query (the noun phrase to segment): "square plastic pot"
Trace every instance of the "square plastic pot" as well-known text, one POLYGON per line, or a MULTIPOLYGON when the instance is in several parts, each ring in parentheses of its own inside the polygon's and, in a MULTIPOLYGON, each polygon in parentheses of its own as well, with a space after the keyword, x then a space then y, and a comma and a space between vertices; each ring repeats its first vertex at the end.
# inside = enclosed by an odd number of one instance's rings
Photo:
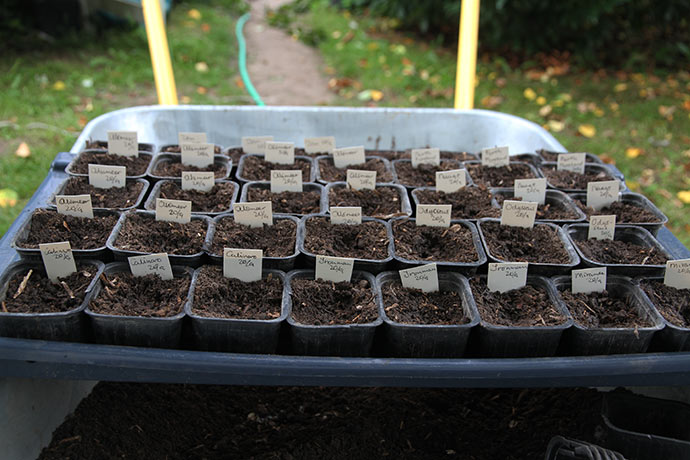
MULTIPOLYGON (((250 179, 244 176, 244 168, 247 158, 251 156, 256 157, 264 158, 264 155, 260 154, 244 154, 240 159, 235 175, 236 175, 237 180, 243 183, 252 182, 263 182, 261 181, 257 181, 253 179, 250 179)), ((303 183, 309 182, 311 183, 316 181, 316 168, 313 160, 310 156, 305 156, 295 155, 294 158, 295 160, 300 159, 309 162, 310 166, 310 172, 308 181, 303 181, 303 183)), ((284 168, 288 168, 292 165, 280 165, 286 167, 284 168)), ((267 181, 271 179, 268 176, 267 181)))
MULTIPOLYGON (((241 186, 235 182, 228 180, 219 180, 214 182, 217 184, 233 184, 233 191, 230 203, 228 208, 217 212, 192 212, 193 215, 202 215, 214 217, 224 213, 231 212, 239 194, 241 186)), ((181 181, 177 180, 161 180, 154 185, 144 205, 144 210, 155 211, 156 198, 160 198, 161 188, 164 184, 171 183, 176 183, 181 189, 181 181)))
POLYGON ((459 293, 465 317, 469 319, 467 324, 447 325, 419 324, 401 323, 393 321, 386 313, 382 287, 400 280, 398 272, 385 272, 377 275, 376 280, 379 293, 379 314, 382 318, 384 323, 384 348, 387 356, 414 358, 459 358, 463 356, 472 330, 479 322, 479 317, 476 307, 464 301, 468 298, 469 285, 466 278, 459 274, 450 272, 442 272, 438 274, 440 292, 454 291, 459 293))
MULTIPOLYGON (((94 150, 107 151, 108 140, 87 140, 82 147, 80 151, 90 150, 94 150)), ((139 142, 138 145, 138 152, 144 152, 153 154, 155 151, 155 145, 151 143, 143 143, 139 142)))
POLYGON ((622 454, 602 447, 595 444, 577 440, 568 439, 561 436, 555 436, 550 441, 547 447, 546 460, 626 460, 622 454))
MULTIPOLYGON (((329 181, 322 177, 321 170, 321 161, 333 164, 333 159, 332 155, 322 155, 314 158, 315 178, 317 182, 326 185, 330 183, 344 182, 342 181, 329 181)), ((380 160, 385 166, 387 171, 389 171, 391 175, 391 181, 384 181, 380 180, 380 176, 377 174, 376 184, 390 184, 397 183, 397 176, 393 167, 388 159, 378 156, 373 156, 365 155, 365 161, 375 159, 380 160)), ((345 173, 347 169, 356 169, 354 165, 350 167, 342 168, 345 173)))
POLYGON ((658 311, 664 324, 663 328, 655 334, 654 341, 651 348, 654 349, 658 344, 663 350, 674 351, 690 351, 690 328, 686 328, 681 326, 676 325, 666 319, 657 306, 656 302, 648 295, 641 285, 646 280, 653 280, 663 283, 664 277, 662 276, 650 277, 637 278, 633 280, 633 284, 639 287, 643 297, 658 311))
MULTIPOLYGON (((93 210, 105 210, 126 211, 135 209, 141 206, 144 198, 145 197, 150 185, 146 179, 137 179, 129 180, 126 181, 128 185, 134 182, 142 184, 142 189, 134 204, 128 207, 110 208, 93 207, 93 210)), ((48 200, 48 206, 52 209, 56 208, 55 199, 57 195, 62 195, 67 184, 72 178, 68 178, 62 182, 48 200)), ((88 184, 88 179, 84 178, 79 180, 85 180, 88 184)))
MULTIPOLYGON (((82 154, 91 153, 89 152, 103 153, 103 150, 84 150, 74 157, 70 162, 65 168, 65 172, 69 175, 75 177, 84 177, 88 178, 88 174, 77 173, 73 172, 73 168, 79 159, 82 154)), ((153 161, 154 156, 152 153, 142 152, 137 152, 139 157, 149 158, 149 164, 147 168, 143 173, 136 175, 131 175, 127 172, 126 179, 141 179, 146 177, 147 171, 153 161)))
MULTIPOLYGON (((409 191, 419 187, 426 186, 417 184, 403 183, 398 174, 398 169, 400 164, 407 163, 411 163, 411 159, 404 158, 391 161, 393 174, 396 182, 403 186, 409 191)), ((442 158, 440 161, 442 163, 448 163, 453 165, 453 169, 464 169, 463 162, 455 160, 442 158)), ((466 174, 466 185, 472 185, 473 183, 471 178, 467 172, 466 174)))
MULTIPOLYGON (((382 324, 383 320, 380 315, 373 322, 362 324, 324 325, 310 325, 298 323, 292 316, 292 288, 291 283, 293 279, 314 279, 316 273, 312 270, 299 269, 289 272, 286 277, 287 295, 288 306, 290 313, 287 318, 293 354, 300 355, 333 356, 370 356, 377 328, 382 324)), ((368 281, 374 295, 376 304, 380 305, 379 294, 375 278, 371 273, 355 270, 352 274, 352 281, 364 279, 368 281)))
MULTIPOLYGON (((545 200, 545 204, 554 206, 555 205, 566 208, 575 215, 569 219, 537 219, 536 222, 542 222, 551 223, 559 225, 582 222, 586 220, 586 216, 568 195, 563 192, 556 190, 546 190, 545 200)), ((500 195, 505 199, 510 200, 514 198, 514 190, 502 188, 500 189, 492 189, 492 193, 495 197, 500 195)), ((497 206, 501 207, 498 200, 496 202, 497 206)))
MULTIPOLYGON (((422 202, 422 201, 419 195, 426 191, 436 191, 436 187, 417 187, 410 192, 414 205, 413 209, 416 214, 416 207, 420 204, 430 204, 422 202)), ((478 218, 465 218, 461 219, 457 218, 451 218, 451 222, 468 221, 473 223, 477 222, 478 218)), ((493 191, 491 199, 490 201, 493 208, 499 206, 495 203, 495 199, 493 196, 493 191)), ((468 182, 467 188, 479 188, 474 185, 470 185, 471 181, 468 174, 467 178, 470 182, 468 182)), ((445 204, 453 204, 449 202, 445 204)))
MULTIPOLYGON (((515 179, 519 179, 523 178, 526 179, 535 178, 539 178, 543 177, 539 169, 536 168, 532 163, 524 161, 513 161, 512 156, 509 165, 526 165, 529 169, 533 176, 534 177, 521 177, 515 179)), ((471 178, 471 175, 469 166, 476 165, 481 165, 481 161, 465 161, 462 167, 466 168, 471 178)), ((487 187, 492 188, 500 188, 499 186, 492 184, 486 184, 487 187)), ((479 185, 481 184, 472 178, 472 183, 479 185)))
MULTIPOLYGON (((158 166, 162 163, 181 163, 181 154, 159 153, 151 162, 147 170, 146 175, 154 181, 163 180, 181 180, 181 176, 161 176, 156 174, 155 172, 158 166)), ((224 175, 215 177, 216 181, 227 179, 229 178, 232 172, 232 161, 227 157, 223 155, 214 155, 214 165, 221 165, 225 167, 226 171, 224 175)))
MULTIPOLYGON (((398 192, 400 203, 400 207, 402 215, 411 216, 413 212, 408 195, 407 190, 404 186, 397 184, 380 184, 376 186, 377 189, 386 188, 392 188, 398 192)), ((330 212, 330 191, 334 189, 336 190, 348 187, 347 182, 333 182, 326 185, 324 195, 325 202, 324 207, 326 213, 330 212)), ((386 220, 391 218, 384 219, 384 217, 374 216, 365 216, 379 218, 386 220)))
MULTIPOLYGON (((615 171, 604 164, 592 163, 585 163, 585 172, 597 174, 602 172, 606 173, 609 177, 607 180, 618 180, 620 183, 620 191, 623 191, 627 188, 625 184, 624 177, 620 174, 616 173, 615 171)), ((567 193, 576 192, 586 192, 586 189, 570 189, 556 186, 550 182, 548 176, 544 171, 547 169, 557 169, 557 163, 553 162, 543 162, 539 169, 541 176, 542 177, 546 178, 548 188, 562 191, 567 193)))
MULTIPOLYGON (((315 183, 303 183, 303 192, 319 191, 320 197, 320 208, 319 213, 324 214, 327 210, 327 196, 325 193, 325 189, 323 185, 315 183)), ((255 181, 246 183, 242 188, 240 199, 240 203, 248 202, 249 189, 255 189, 270 190, 270 182, 259 182, 255 181)), ((281 213, 284 214, 302 218, 301 217, 307 214, 293 213, 281 213)))

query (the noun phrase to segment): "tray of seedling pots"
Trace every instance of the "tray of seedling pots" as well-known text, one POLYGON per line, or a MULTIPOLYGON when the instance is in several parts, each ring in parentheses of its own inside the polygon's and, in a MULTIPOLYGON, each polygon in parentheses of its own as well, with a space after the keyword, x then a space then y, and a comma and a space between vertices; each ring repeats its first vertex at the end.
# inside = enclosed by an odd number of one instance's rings
POLYGON ((190 221, 185 223, 162 221, 157 221, 153 211, 136 210, 123 213, 107 242, 107 247, 113 252, 116 261, 124 261, 130 257, 158 253, 168 253, 171 264, 191 266, 196 267, 202 263, 207 235, 211 233, 212 221, 210 217, 201 215, 192 215, 190 221))
POLYGON ((665 325, 663 329, 656 333, 652 347, 665 351, 690 351, 690 289, 679 289, 665 284, 663 276, 655 277, 639 277, 632 281, 639 286, 649 302, 655 307, 662 317, 665 325))
POLYGON ((222 214, 214 218, 213 225, 206 242, 206 252, 211 261, 217 264, 223 264, 223 248, 252 249, 263 249, 263 268, 287 271, 294 268, 299 255, 298 244, 301 234, 300 220, 294 216, 281 214, 273 214, 273 224, 256 227, 251 227, 235 222, 234 216, 230 214, 222 214))
POLYGON ((227 157, 223 155, 214 155, 214 159, 213 164, 204 168, 183 164, 181 154, 159 153, 153 160, 149 166, 147 173, 148 177, 155 181, 167 179, 168 180, 181 180, 182 173, 186 171, 195 172, 214 172, 214 176, 215 180, 223 180, 229 178, 232 170, 232 161, 227 157))
POLYGON ((489 188, 483 185, 477 186, 469 185, 455 192, 449 193, 437 190, 435 187, 420 187, 412 190, 411 195, 415 206, 422 204, 452 204, 451 217, 451 221, 466 220, 473 222, 480 218, 491 217, 496 218, 501 216, 501 210, 495 206, 493 193, 489 188))
POLYGON ((663 320, 651 303, 645 298, 641 290, 631 282, 630 278, 618 276, 607 276, 606 288, 603 292, 581 293, 572 293, 571 276, 557 276, 552 279, 558 291, 560 300, 568 310, 573 320, 573 325, 564 335, 561 351, 567 355, 601 355, 635 353, 643 353, 647 350, 654 335, 663 328, 663 320))
MULTIPOLYGON (((572 153, 570 152, 560 152, 552 151, 544 149, 538 149, 535 154, 539 156, 543 163, 556 163, 558 160, 558 155, 562 153, 572 153)), ((597 155, 590 153, 586 153, 585 158, 586 163, 605 164, 597 155)))
POLYGON ((126 167, 126 179, 135 179, 144 178, 151 163, 154 156, 152 153, 142 152, 138 152, 138 156, 124 156, 111 154, 103 150, 84 150, 71 160, 71 162, 65 167, 65 172, 71 176, 82 177, 88 177, 89 169, 88 165, 92 164, 106 166, 122 166, 126 167))
POLYGON ((49 279, 41 262, 18 261, 8 266, 0 278, 0 336, 31 339, 66 341, 80 341, 84 339, 84 310, 92 293, 93 288, 104 267, 101 261, 84 259, 76 263, 77 271, 54 282, 49 279))
POLYGON ((38 208, 26 216, 26 219, 20 229, 14 234, 11 245, 24 260, 42 261, 39 244, 69 241, 75 259, 94 259, 107 260, 112 256, 107 246, 107 241, 116 227, 120 214, 119 212, 110 210, 93 210, 94 219, 60 214, 55 209, 38 208))
POLYGON ((384 158, 373 156, 365 156, 365 163, 348 165, 347 167, 339 168, 335 166, 333 157, 329 155, 324 155, 316 157, 314 161, 316 170, 316 179, 319 183, 326 184, 336 182, 344 182, 347 177, 347 169, 358 170, 376 171, 376 183, 384 183, 388 184, 396 182, 397 178, 389 161, 384 158))
POLYGON ((376 278, 381 300, 379 313, 383 320, 384 337, 382 346, 386 356, 413 358, 459 358, 464 355, 471 331, 479 322, 478 313, 472 304, 466 301, 468 287, 466 278, 459 274, 451 272, 438 272, 439 291, 433 292, 425 292, 419 289, 411 289, 402 286, 398 272, 382 272, 376 278))
MULTIPOLYGON (((454 170, 462 168, 462 162, 456 160, 446 159, 441 159, 438 166, 430 164, 419 164, 416 168, 412 166, 412 159, 399 159, 392 162, 392 169, 398 183, 404 186, 409 190, 419 187, 433 187, 436 183, 436 172, 454 170)), ((472 182, 467 181, 468 185, 472 182)))
POLYGON ((643 228, 630 225, 616 225, 613 240, 597 239, 588 239, 589 224, 570 224, 565 227, 565 231, 579 255, 584 266, 589 267, 607 267, 607 273, 612 275, 631 276, 650 276, 663 274, 666 262, 673 259, 672 255, 663 247, 653 235, 643 228))
MULTIPOLYGON (((547 190, 545 194, 545 203, 538 205, 535 221, 553 223, 559 225, 582 222, 587 218, 582 211, 568 195, 563 192, 556 190, 547 190)), ((505 199, 521 201, 521 198, 515 198, 513 189, 493 189, 492 193, 499 207, 501 208, 505 199)))
MULTIPOLYGON (((83 148, 79 151, 88 150, 93 150, 108 151, 108 142, 104 140, 86 140, 83 148)), ((155 148, 154 144, 148 143, 144 143, 138 142, 138 152, 144 152, 153 154, 155 152, 155 148)))
POLYGON ((412 216, 412 210, 406 188, 397 184, 385 184, 377 185, 375 189, 362 189, 358 190, 350 187, 346 182, 329 183, 325 188, 326 212, 332 207, 361 207, 363 216, 379 218, 385 220, 403 216, 412 216))
POLYGON ((325 213, 327 209, 325 190, 322 184, 312 183, 303 183, 301 192, 287 191, 275 193, 271 191, 270 182, 249 182, 244 184, 240 198, 240 202, 252 202, 271 201, 272 205, 272 212, 300 217, 308 214, 319 213, 325 213))
POLYGON ((492 188, 513 188, 515 179, 526 179, 542 177, 536 168, 529 163, 517 161, 510 161, 508 165, 504 166, 492 167, 482 165, 481 161, 468 161, 463 163, 474 184, 483 185, 492 188))
POLYGON ((171 200, 192 201, 192 214, 201 214, 209 216, 216 216, 222 213, 231 212, 239 194, 240 187, 237 183, 227 180, 223 180, 215 181, 212 189, 206 192, 193 189, 183 190, 181 182, 176 180, 161 180, 154 185, 144 205, 144 209, 152 211, 156 210, 156 200, 159 198, 171 200))
POLYGON ((316 173, 312 158, 305 156, 300 156, 294 155, 294 164, 282 164, 269 162, 264 159, 264 155, 258 154, 245 154, 240 159, 236 172, 236 176, 237 180, 243 183, 252 181, 269 182, 271 179, 271 170, 302 170, 302 183, 315 182, 316 173))
POLYGON ((489 291, 486 275, 478 275, 469 279, 466 302, 479 312, 479 324, 471 345, 472 355, 478 357, 493 358, 543 357, 556 355, 563 333, 572 325, 572 320, 562 303, 558 301, 555 287, 549 278, 529 274, 526 286, 505 292, 489 291))
POLYGON ((500 224, 500 219, 484 218, 477 221, 478 231, 489 262, 529 262, 530 274, 549 276, 568 273, 580 263, 580 257, 570 241, 563 228, 551 223, 535 223, 532 228, 514 227, 500 224))
MULTIPOLYGON (((181 154, 181 148, 179 144, 167 144, 160 147, 159 153, 164 154, 164 153, 181 154)), ((214 144, 214 155, 219 155, 228 156, 221 145, 214 144)))
POLYGON ((132 276, 128 262, 115 262, 106 265, 101 276, 93 290, 93 294, 85 310, 90 322, 94 341, 103 344, 163 348, 177 348, 181 345, 185 303, 188 303, 193 270, 189 267, 172 265, 173 279, 165 280, 153 273, 143 276, 132 276))
POLYGON ((98 188, 89 184, 88 178, 84 177, 70 177, 61 183, 55 190, 54 194, 49 200, 49 205, 55 208, 55 195, 80 195, 89 194, 91 197, 92 206, 94 210, 101 209, 124 211, 131 210, 137 208, 141 205, 150 185, 146 179, 132 179, 126 180, 125 187, 98 188))
POLYGON ((350 281, 334 283, 330 281, 316 280, 314 270, 297 269, 288 273, 286 278, 289 315, 287 319, 292 354, 301 355, 336 356, 348 357, 357 356, 369 356, 372 350, 376 331, 383 321, 379 313, 379 294, 374 276, 366 272, 354 270, 350 281))
POLYGON ((571 171, 558 171, 556 163, 542 163, 539 169, 541 176, 546 178, 548 188, 559 190, 567 193, 576 192, 587 192, 587 183, 594 182, 617 180, 620 182, 620 189, 622 190, 626 188, 623 176, 617 173, 611 168, 604 164, 586 163, 585 166, 584 174, 571 171))
POLYGON ((223 276, 223 267, 215 265, 204 265, 196 270, 193 277, 189 301, 184 307, 191 324, 191 335, 196 348, 201 350, 242 353, 275 354, 277 349, 282 324, 288 316, 289 308, 286 295, 285 273, 277 270, 263 270, 261 280, 249 282, 223 276))

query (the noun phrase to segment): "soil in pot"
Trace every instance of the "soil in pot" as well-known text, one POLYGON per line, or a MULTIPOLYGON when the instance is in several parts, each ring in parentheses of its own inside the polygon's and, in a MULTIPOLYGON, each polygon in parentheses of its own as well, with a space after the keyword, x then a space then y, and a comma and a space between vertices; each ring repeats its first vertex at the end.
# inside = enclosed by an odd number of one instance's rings
POLYGON ((295 158, 295 162, 291 165, 268 162, 262 156, 249 155, 244 157, 242 170, 237 174, 242 176, 242 180, 253 181, 270 181, 271 177, 270 170, 302 170, 302 178, 303 182, 309 182, 311 173, 311 161, 301 158, 295 158))
POLYGON ((69 241, 72 249, 85 250, 103 248, 118 219, 118 215, 107 215, 103 216, 95 215, 93 219, 63 215, 51 210, 36 209, 31 217, 31 228, 26 238, 17 240, 16 245, 21 248, 38 249, 41 243, 69 241))
POLYGON ((273 225, 260 227, 249 227, 235 222, 233 218, 227 217, 217 221, 211 248, 212 253, 219 256, 223 255, 223 247, 247 249, 262 249, 264 257, 291 257, 295 252, 297 224, 293 221, 288 219, 275 219, 273 225))
POLYGON ((457 325, 470 323, 470 319, 465 314, 460 294, 456 291, 424 292, 418 289, 406 288, 398 281, 383 284, 382 291, 384 309, 388 318, 397 323, 410 324, 457 325))
POLYGON ((477 187, 465 187, 457 192, 447 193, 430 189, 426 190, 420 190, 414 191, 419 204, 452 204, 452 211, 451 215, 452 219, 477 219, 485 217, 500 217, 501 210, 496 208, 492 202, 493 196, 487 187, 482 185, 477 187))
MULTIPOLYGON (((103 150, 107 150, 108 145, 108 141, 87 140, 85 146, 85 150, 96 149, 103 150)), ((138 143, 138 151, 143 151, 153 153, 153 146, 150 144, 138 143)))
POLYGON ((506 166, 496 167, 486 167, 478 163, 466 165, 467 170, 474 183, 478 185, 484 185, 488 187, 513 187, 515 179, 526 179, 536 177, 533 171, 528 164, 512 163, 506 166))
POLYGON ((336 283, 328 281, 295 278, 291 280, 292 295, 292 317, 299 323, 309 325, 327 325, 360 324, 370 323, 376 320, 378 316, 374 293, 367 280, 358 280, 351 282, 340 282, 336 283))
POLYGON ((442 161, 439 166, 427 164, 422 164, 415 168, 412 165, 411 161, 403 161, 395 163, 395 168, 399 183, 405 186, 410 187, 435 186, 436 180, 436 172, 452 170, 462 168, 456 161, 442 161))
POLYGON ((90 185, 87 178, 79 177, 71 177, 66 183, 60 195, 73 195, 90 194, 93 208, 100 208, 120 209, 134 206, 138 199, 144 186, 144 183, 132 180, 126 181, 125 187, 119 188, 116 187, 104 189, 95 187, 90 185))
POLYGON ((527 285, 521 288, 501 293, 490 291, 484 280, 477 277, 470 279, 470 285, 474 299, 482 320, 494 325, 504 326, 527 327, 552 326, 563 324, 567 318, 556 307, 545 288, 538 286, 527 285))
POLYGON ((472 231, 462 224, 453 224, 447 228, 442 227, 418 226, 413 220, 405 219, 393 221, 392 225, 395 251, 396 255, 410 260, 445 261, 464 263, 477 262, 479 257, 472 238, 472 231))
MULTIPOLYGON (((173 153, 180 154, 181 152, 181 146, 179 145, 167 145, 160 151, 163 153, 173 153)), ((216 145, 214 145, 214 154, 217 155, 222 153, 220 146, 216 145)))
POLYGON ((574 198, 573 199, 577 206, 586 214, 588 218, 594 215, 617 215, 616 223, 653 223, 660 222, 660 219, 653 213, 644 207, 620 201, 615 202, 597 211, 590 207, 581 201, 574 198))
POLYGON ((180 161, 175 160, 173 161, 160 161, 156 166, 152 174, 159 177, 181 177, 183 172, 187 171, 194 172, 204 171, 207 172, 214 172, 214 176, 217 180, 228 176, 228 172, 225 164, 219 163, 214 163, 207 167, 201 168, 194 166, 184 164, 180 161))
POLYGON ((377 171, 376 182, 381 183, 392 182, 393 178, 392 173, 381 159, 377 158, 370 158, 365 160, 365 163, 354 165, 350 165, 345 168, 336 168, 332 157, 319 159, 319 163, 320 179, 325 182, 335 182, 346 181, 347 169, 360 170, 377 171))
POLYGON ((406 215, 402 212, 400 192, 397 188, 380 186, 374 189, 357 190, 347 187, 332 187, 329 191, 329 206, 349 206, 362 207, 362 215, 384 219, 389 219, 394 217, 406 215))
MULTIPOLYGON (((195 190, 183 190, 178 182, 165 182, 160 188, 160 193, 159 198, 177 200, 192 201, 192 212, 196 213, 229 211, 231 206, 235 185, 229 182, 217 182, 210 191, 206 192, 195 190)), ((151 209, 155 209, 155 199, 153 205, 151 209)))
POLYGON ((202 251, 207 229, 207 221, 193 218, 189 223, 182 223, 162 221, 156 221, 154 215, 134 213, 126 216, 113 245, 118 249, 128 251, 134 251, 148 253, 155 253, 164 252, 175 255, 193 255, 202 251))
POLYGON ((569 290, 558 291, 562 299, 566 304, 575 322, 585 328, 629 328, 650 327, 654 325, 652 322, 640 316, 630 300, 625 297, 613 296, 607 291, 591 293, 580 293, 574 294, 569 290))
POLYGON ((499 225, 501 223, 494 221, 482 222, 481 226, 488 251, 496 258, 507 261, 516 262, 544 263, 553 264, 567 264, 572 261, 556 229, 546 225, 536 225, 532 228, 525 228, 499 225))
POLYGON ((542 172, 549 183, 555 188, 573 190, 586 190, 588 182, 607 181, 616 179, 604 171, 589 171, 586 167, 584 175, 570 171, 558 171, 554 165, 542 166, 542 172))
MULTIPOLYGON (((575 213, 573 209, 569 208, 561 202, 553 202, 539 205, 537 209, 536 216, 536 220, 566 220, 577 219, 578 217, 577 213, 575 213)), ((522 198, 518 197, 507 197, 502 194, 497 194, 496 199, 501 208, 505 199, 516 201, 522 201, 522 198)))
POLYGON ((281 313, 283 288, 281 279, 271 274, 259 281, 251 282, 244 282, 234 278, 227 278, 223 276, 223 268, 219 266, 204 266, 200 271, 196 281, 192 306, 192 312, 199 316, 213 318, 224 318, 262 320, 270 320, 280 317, 281 313))
POLYGON ((266 201, 271 201, 272 205, 272 211, 276 213, 291 214, 303 214, 319 213, 321 208, 321 194, 320 190, 313 190, 298 192, 287 191, 278 193, 273 193, 268 189, 253 187, 249 187, 247 194, 247 199, 249 202, 266 201))
POLYGON ((127 176, 139 176, 145 174, 151 160, 153 156, 147 155, 141 155, 134 157, 116 155, 101 151, 95 152, 86 151, 79 154, 76 161, 70 167, 71 172, 75 174, 88 174, 88 165, 93 164, 113 166, 125 166, 127 176))
POLYGON ((225 151, 225 155, 229 156, 232 161, 233 166, 234 165, 238 165, 241 157, 245 153, 242 148, 243 147, 234 147, 230 148, 225 151))
POLYGON ((690 328, 690 289, 679 289, 665 285, 662 280, 642 280, 640 286, 644 291, 657 309, 667 321, 676 326, 683 328, 690 328))
POLYGON ((358 225, 331 224, 329 219, 325 217, 311 217, 306 222, 304 248, 313 254, 371 260, 381 260, 389 257, 389 239, 386 226, 380 222, 372 221, 365 221, 358 225))
POLYGON ((575 240, 574 242, 586 257, 594 261, 604 264, 656 265, 664 265, 668 259, 658 248, 654 247, 641 246, 630 242, 618 240, 608 240, 589 239, 585 240, 575 240))
POLYGON ((329 155, 329 152, 321 152, 307 153, 305 149, 300 147, 295 147, 294 150, 294 154, 297 155, 302 156, 306 156, 314 158, 318 156, 325 155, 329 155))

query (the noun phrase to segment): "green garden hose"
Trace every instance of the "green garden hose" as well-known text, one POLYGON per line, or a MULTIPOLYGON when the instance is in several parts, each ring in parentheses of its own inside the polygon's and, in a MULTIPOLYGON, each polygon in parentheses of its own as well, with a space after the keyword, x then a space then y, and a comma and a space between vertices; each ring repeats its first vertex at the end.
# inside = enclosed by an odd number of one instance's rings
POLYGON ((250 18, 250 13, 246 13, 236 22, 236 35, 239 46, 239 68, 242 80, 247 91, 258 106, 264 106, 265 104, 252 84, 247 70, 246 57, 246 44, 243 32, 244 25, 250 18))

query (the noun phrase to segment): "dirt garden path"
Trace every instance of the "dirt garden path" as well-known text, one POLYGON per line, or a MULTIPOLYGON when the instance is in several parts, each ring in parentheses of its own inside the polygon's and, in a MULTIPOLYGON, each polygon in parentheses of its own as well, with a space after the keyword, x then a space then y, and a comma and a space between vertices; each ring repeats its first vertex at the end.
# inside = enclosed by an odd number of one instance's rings
POLYGON ((264 16, 266 8, 275 9, 291 0, 250 0, 251 12, 251 19, 245 26, 244 32, 247 42, 248 68, 251 80, 266 105, 321 105, 330 103, 335 97, 327 88, 328 79, 323 73, 324 63, 316 50, 292 38, 281 30, 268 26, 264 16))

